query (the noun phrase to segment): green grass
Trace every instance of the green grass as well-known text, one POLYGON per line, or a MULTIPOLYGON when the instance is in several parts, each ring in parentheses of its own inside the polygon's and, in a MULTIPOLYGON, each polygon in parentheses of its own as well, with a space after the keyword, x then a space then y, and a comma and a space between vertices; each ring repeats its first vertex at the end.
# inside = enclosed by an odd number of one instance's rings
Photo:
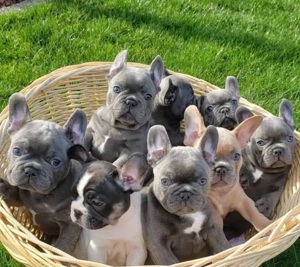
MULTIPOLYGON (((117 53, 123 49, 128 49, 128 60, 149 64, 157 54, 161 55, 167 67, 172 70, 189 74, 201 78, 223 88, 226 76, 231 75, 238 77, 241 95, 250 101, 257 104, 275 114, 278 114, 278 105, 283 97, 289 99, 293 105, 296 123, 300 123, 300 54, 299 50, 300 44, 300 2, 291 0, 207 1, 184 1, 124 0, 112 1, 90 0, 55 0, 30 8, 23 12, 0 16, 0 108, 5 106, 10 95, 26 86, 39 77, 62 66, 90 61, 112 61, 117 53)), ((300 266, 299 240, 295 245, 274 259, 263 265, 269 267, 282 266, 300 266)), ((10 266, 9 260, 3 256, 2 266, 10 266)))

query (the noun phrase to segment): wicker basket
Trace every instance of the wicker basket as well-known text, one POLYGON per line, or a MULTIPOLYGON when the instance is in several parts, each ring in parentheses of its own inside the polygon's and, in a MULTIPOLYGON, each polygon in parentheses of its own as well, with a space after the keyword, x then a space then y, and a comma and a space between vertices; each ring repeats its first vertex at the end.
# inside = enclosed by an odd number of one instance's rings
MULTIPOLYGON (((32 117, 42 119, 54 121, 62 125, 75 108, 82 108, 90 119, 92 111, 96 110, 105 100, 107 88, 107 81, 106 77, 112 62, 91 62, 62 68, 40 78, 21 91, 25 95, 30 107, 32 117)), ((295 137, 297 141, 296 153, 288 182, 277 207, 276 221, 259 233, 254 235, 244 244, 212 256, 176 264, 176 266, 247 266, 257 266, 277 255, 293 244, 300 235, 300 182, 299 178, 300 162, 300 134, 295 131, 295 137)), ((2 199, 0 205, 0 240, 15 259, 27 266, 107 266, 102 264, 79 260, 41 241, 42 233, 32 225, 31 219, 27 210, 23 208, 8 207, 2 199)), ((8 108, 6 107, 0 115, 0 165, 0 177, 5 175, 7 165, 6 154, 10 140, 7 134, 7 126, 8 108)), ((202 80, 180 73, 191 82, 197 95, 216 89, 217 87, 202 80)), ((272 115, 260 107, 242 99, 240 103, 247 106, 256 114, 260 114, 264 116, 272 115)), ((146 64, 128 63, 128 65, 144 68, 149 68, 146 64)))

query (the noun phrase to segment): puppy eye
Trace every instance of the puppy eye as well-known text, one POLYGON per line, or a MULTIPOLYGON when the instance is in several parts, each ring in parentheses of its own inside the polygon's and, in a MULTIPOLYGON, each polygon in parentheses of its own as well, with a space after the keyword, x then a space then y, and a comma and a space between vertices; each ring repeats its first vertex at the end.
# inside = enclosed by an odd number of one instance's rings
POLYGON ((213 106, 209 106, 206 108, 206 112, 209 113, 213 111, 213 106))
POLYGON ((53 158, 52 160, 51 158, 50 164, 54 167, 59 167, 61 164, 61 160, 57 158, 53 158))
POLYGON ((118 86, 114 86, 113 89, 114 92, 118 94, 119 92, 120 94, 121 88, 118 86))
POLYGON ((238 153, 234 153, 233 155, 233 159, 234 161, 238 161, 240 158, 240 154, 238 153))
POLYGON ((266 145, 264 144, 266 143, 262 140, 258 140, 257 143, 257 145, 262 146, 266 145))
POLYGON ((287 140, 288 142, 292 142, 293 140, 293 136, 289 135, 288 137, 287 135, 287 140))
POLYGON ((202 186, 206 184, 207 180, 206 178, 200 178, 198 181, 198 183, 202 186))
POLYGON ((165 186, 169 186, 171 184, 171 180, 168 178, 162 178, 161 181, 162 185, 165 186))
POLYGON ((15 147, 14 149, 13 147, 13 154, 16 156, 21 156, 22 154, 22 152, 20 148, 15 147))
POLYGON ((145 94, 144 96, 145 100, 149 101, 150 100, 152 99, 152 95, 150 94, 145 94))
POLYGON ((99 207, 102 207, 105 203, 104 202, 99 200, 100 199, 94 199, 96 198, 92 199, 91 203, 92 201, 92 205, 99 207))
POLYGON ((237 100, 236 99, 232 99, 231 102, 232 105, 235 106, 237 105, 237 100))

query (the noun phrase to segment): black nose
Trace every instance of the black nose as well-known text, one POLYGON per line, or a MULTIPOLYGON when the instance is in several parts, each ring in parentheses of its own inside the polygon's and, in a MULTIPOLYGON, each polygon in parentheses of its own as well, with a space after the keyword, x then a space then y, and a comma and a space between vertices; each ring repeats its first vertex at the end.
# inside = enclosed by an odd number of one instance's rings
POLYGON ((128 98, 130 99, 126 99, 125 103, 127 103, 125 104, 131 107, 137 106, 137 101, 134 99, 132 98, 128 98))
POLYGON ((31 167, 26 167, 24 171, 25 172, 25 176, 29 179, 36 178, 38 175, 38 171, 35 169, 31 167))
POLYGON ((281 156, 282 152, 282 149, 278 148, 277 148, 273 150, 273 155, 276 156, 281 156))
POLYGON ((78 219, 82 216, 82 212, 76 209, 74 211, 74 215, 76 219, 78 219))
POLYGON ((230 109, 227 107, 223 107, 220 111, 220 113, 224 114, 224 115, 228 114, 230 109))
POLYGON ((187 201, 185 200, 189 200, 189 199, 192 195, 192 193, 190 192, 182 192, 178 194, 180 195, 179 196, 181 199, 187 201))
POLYGON ((222 175, 221 176, 226 174, 228 170, 227 169, 226 167, 222 166, 218 167, 217 168, 216 166, 215 171, 218 175, 222 175))

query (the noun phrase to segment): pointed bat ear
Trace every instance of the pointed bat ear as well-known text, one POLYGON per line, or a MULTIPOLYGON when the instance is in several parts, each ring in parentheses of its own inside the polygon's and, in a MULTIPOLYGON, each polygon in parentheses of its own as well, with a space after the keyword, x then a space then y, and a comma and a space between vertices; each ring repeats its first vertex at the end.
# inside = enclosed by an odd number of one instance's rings
POLYGON ((147 176, 147 174, 151 167, 150 166, 147 161, 146 155, 142 153, 135 153, 130 156, 122 166, 118 169, 119 175, 118 180, 119 178, 118 184, 122 186, 124 191, 132 190, 133 191, 138 191, 142 188, 144 181, 147 176))
POLYGON ((253 116, 245 120, 241 123, 234 129, 231 131, 235 133, 235 134, 240 143, 242 149, 246 147, 247 143, 250 139, 250 138, 255 131, 260 125, 263 120, 263 117, 261 116, 253 116))
POLYGON ((85 163, 90 162, 95 160, 94 158, 90 156, 88 152, 86 151, 84 147, 78 144, 77 144, 75 145, 74 145, 67 150, 67 154, 69 159, 74 159, 80 162, 81 163, 85 163))
POLYGON ((215 161, 216 153, 219 139, 219 135, 216 127, 211 125, 209 125, 204 133, 204 134, 199 145, 199 148, 202 153, 203 156, 208 165, 211 167, 214 165, 215 161))
POLYGON ((83 140, 85 133, 87 125, 87 120, 86 115, 83 110, 79 109, 76 109, 70 117, 64 126, 66 133, 66 134, 70 141, 74 144, 83 144, 83 140))
POLYGON ((163 125, 155 125, 150 128, 148 134, 147 140, 148 154, 148 160, 149 164, 154 165, 160 160, 165 157, 167 153, 168 153, 172 146, 166 130, 163 125))
POLYGON ((238 82, 236 78, 237 77, 232 76, 228 76, 226 79, 225 85, 225 89, 227 90, 236 97, 239 97, 239 89, 238 82))
POLYGON ((109 73, 107 77, 109 80, 111 79, 123 69, 127 64, 127 50, 123 50, 116 56, 114 61, 110 69, 109 73))
POLYGON ((163 77, 164 71, 165 71, 163 62, 162 58, 159 55, 155 57, 155 58, 152 62, 150 66, 150 73, 152 80, 153 81, 158 93, 160 90, 160 84, 163 77))
POLYGON ((292 109, 292 105, 291 104, 287 99, 283 99, 280 104, 279 111, 279 117, 284 121, 294 130, 296 127, 294 121, 292 109))
POLYGON ((202 133, 204 132, 206 128, 204 124, 203 118, 200 113, 198 109, 195 105, 190 105, 185 109, 184 116, 185 130, 184 145, 188 146, 192 146, 192 147, 199 143, 202 133))
POLYGON ((23 125, 32 120, 27 102, 24 96, 20 93, 13 93, 9 99, 9 122, 8 133, 11 134, 19 130, 23 125))
POLYGON ((250 109, 245 106, 239 106, 236 110, 235 115, 238 122, 239 123, 243 122, 245 120, 250 117, 254 116, 254 115, 250 109))

